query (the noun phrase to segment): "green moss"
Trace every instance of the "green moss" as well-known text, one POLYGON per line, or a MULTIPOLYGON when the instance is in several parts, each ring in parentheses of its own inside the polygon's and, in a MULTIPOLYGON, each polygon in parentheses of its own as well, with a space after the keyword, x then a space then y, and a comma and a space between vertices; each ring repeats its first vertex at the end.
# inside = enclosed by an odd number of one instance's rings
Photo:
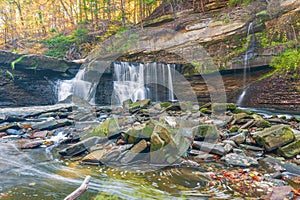
POLYGON ((15 60, 11 62, 11 66, 14 71, 15 68, 15 64, 16 64, 21 61, 25 56, 26 58, 26 55, 22 55, 22 56, 15 60))
POLYGON ((237 132, 239 129, 239 127, 237 126, 231 126, 229 129, 230 132, 237 132))
POLYGON ((166 108, 172 105, 170 102, 161 102, 160 105, 161 107, 166 108))

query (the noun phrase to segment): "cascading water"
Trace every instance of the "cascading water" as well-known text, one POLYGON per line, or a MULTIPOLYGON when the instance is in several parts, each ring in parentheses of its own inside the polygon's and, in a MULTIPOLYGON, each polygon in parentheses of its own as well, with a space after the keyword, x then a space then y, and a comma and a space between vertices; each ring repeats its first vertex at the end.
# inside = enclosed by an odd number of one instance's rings
POLYGON ((60 80, 58 83, 58 93, 57 91, 58 101, 60 101, 65 100, 68 96, 73 95, 77 96, 85 100, 86 100, 92 104, 95 104, 94 94, 97 86, 97 84, 90 82, 85 80, 85 75, 87 68, 83 66, 78 72, 74 78, 70 80, 60 80))
POLYGON ((175 69, 176 64, 172 64, 152 63, 142 64, 123 62, 117 62, 113 63, 114 73, 114 94, 116 102, 113 103, 120 104, 127 99, 131 99, 133 101, 149 98, 154 101, 158 101, 165 100, 174 101, 173 84, 172 73, 175 69))
MULTIPOLYGON (((250 54, 254 51, 255 47, 254 43, 252 38, 251 37, 250 43, 245 53, 244 60, 243 77, 243 87, 244 89, 240 96, 239 96, 237 101, 237 105, 241 106, 242 104, 247 91, 248 87, 246 87, 247 73, 248 65, 248 61, 251 57, 250 54)), ((252 32, 253 34, 253 22, 250 22, 248 26, 247 33, 247 39, 252 32)))

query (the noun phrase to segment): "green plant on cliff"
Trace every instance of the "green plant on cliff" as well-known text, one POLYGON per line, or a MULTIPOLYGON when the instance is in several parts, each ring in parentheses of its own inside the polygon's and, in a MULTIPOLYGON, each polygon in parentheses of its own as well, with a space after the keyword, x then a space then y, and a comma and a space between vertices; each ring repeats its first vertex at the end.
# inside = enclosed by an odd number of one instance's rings
POLYGON ((272 65, 276 70, 281 71, 287 74, 291 74, 291 77, 294 78, 300 78, 300 46, 296 47, 298 48, 292 49, 288 49, 283 53, 282 54, 275 57, 271 63, 271 67, 272 65))
POLYGON ((49 39, 41 41, 50 49, 45 53, 45 55, 54 57, 59 58, 61 58, 65 56, 67 51, 74 45, 78 45, 86 41, 88 36, 88 30, 86 29, 77 29, 75 32, 68 36, 66 36, 61 33, 58 34, 49 39))

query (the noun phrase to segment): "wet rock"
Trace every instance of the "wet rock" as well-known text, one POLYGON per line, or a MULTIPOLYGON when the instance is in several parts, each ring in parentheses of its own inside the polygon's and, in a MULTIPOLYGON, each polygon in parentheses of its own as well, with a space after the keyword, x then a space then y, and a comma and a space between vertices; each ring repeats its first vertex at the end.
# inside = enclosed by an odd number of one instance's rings
POLYGON ((215 157, 212 155, 205 152, 201 152, 203 153, 196 156, 193 156, 192 159, 193 161, 198 162, 210 162, 215 161, 215 157))
POLYGON ((230 132, 237 132, 239 129, 239 127, 235 125, 233 127, 232 125, 229 129, 230 132))
POLYGON ((220 134, 216 126, 212 124, 202 124, 198 126, 193 128, 192 131, 193 135, 195 140, 214 141, 218 140, 220 138, 220 134))
POLYGON ((102 164, 108 165, 109 164, 115 165, 119 163, 118 161, 122 158, 123 154, 127 152, 127 150, 128 150, 133 147, 133 144, 125 144, 127 145, 122 145, 114 146, 111 148, 105 149, 107 150, 105 156, 104 155, 101 159, 100 157, 99 160, 102 164))
POLYGON ((233 150, 233 146, 229 145, 231 144, 226 144, 224 147, 224 148, 226 152, 227 153, 231 152, 233 150))
POLYGON ((135 157, 147 148, 147 142, 145 140, 141 140, 140 142, 135 145, 128 151, 126 153, 121 159, 120 162, 123 164, 129 163, 135 159, 135 157))
POLYGON ((134 103, 130 105, 129 106, 129 111, 130 113, 134 113, 142 109, 148 108, 147 107, 150 103, 151 102, 150 99, 145 99, 143 100, 139 100, 134 103))
POLYGON ((41 138, 46 138, 48 134, 48 131, 41 131, 37 132, 32 132, 29 137, 30 139, 41 138))
POLYGON ((300 140, 298 140, 293 142, 289 144, 288 144, 285 146, 279 148, 279 153, 285 157, 287 158, 291 158, 299 154, 300 154, 300 140))
POLYGON ((247 150, 258 151, 263 151, 266 149, 259 147, 254 146, 243 144, 238 145, 242 148, 243 148, 247 150))
POLYGON ((157 124, 154 128, 153 133, 157 133, 162 140, 168 144, 174 147, 176 147, 176 144, 173 136, 173 132, 168 128, 160 124, 157 124))
POLYGON ((9 129, 13 129, 18 130, 22 128, 20 124, 7 124, 9 125, 0 126, 0 132, 3 132, 9 129))
POLYGON ((38 147, 42 145, 44 141, 42 140, 38 140, 36 141, 28 141, 24 143, 23 142, 20 146, 21 149, 30 149, 38 147))
POLYGON ((74 156, 82 153, 86 151, 90 151, 88 150, 93 146, 97 144, 102 144, 108 141, 107 138, 96 137, 95 135, 95 137, 91 137, 66 148, 60 151, 59 152, 60 155, 65 156, 74 156))
POLYGON ((26 121, 26 119, 22 117, 12 116, 6 116, 4 120, 4 122, 10 122, 8 123, 15 122, 21 122, 26 121))
POLYGON ((245 156, 245 155, 233 153, 231 153, 222 157, 221 160, 225 161, 228 165, 238 166, 243 167, 258 166, 258 161, 250 157, 245 156))
POLYGON ((194 141, 193 146, 193 148, 197 149, 201 151, 207 152, 215 154, 222 156, 226 153, 226 151, 223 146, 222 146, 218 144, 216 144, 205 142, 194 141))
POLYGON ((66 126, 69 126, 73 124, 73 121, 68 119, 63 119, 55 120, 54 118, 50 118, 49 120, 32 124, 32 129, 37 130, 51 130, 66 126))
POLYGON ((300 166, 298 166, 294 164, 286 162, 283 162, 275 158, 269 156, 263 159, 262 158, 262 162, 269 166, 269 167, 274 169, 276 171, 287 171, 293 174, 300 175, 300 166))
POLYGON ((21 135, 24 133, 22 131, 13 129, 7 129, 6 132, 8 135, 21 135))
MULTIPOLYGON (((145 138, 142 135, 142 133, 145 127, 145 124, 139 124, 141 125, 137 125, 131 128, 124 133, 124 137, 125 141, 129 144, 134 144, 138 142, 138 141, 142 139, 140 138, 145 138)), ((146 137, 148 138, 151 136, 146 137)))
POLYGON ((181 107, 179 103, 174 103, 176 104, 172 104, 166 108, 166 111, 181 111, 181 107))
POLYGON ((230 140, 223 140, 222 143, 225 144, 229 144, 233 147, 237 148, 238 147, 234 141, 230 140))
POLYGON ((92 129, 90 132, 91 135, 94 136, 107 137, 111 137, 116 135, 120 133, 121 131, 120 127, 119 126, 118 122, 116 118, 108 118, 102 123, 98 126, 93 128, 92 129))
POLYGON ((244 142, 246 138, 246 137, 245 133, 242 133, 238 134, 229 138, 229 139, 233 141, 237 144, 241 144, 244 143, 244 142))
POLYGON ((254 121, 254 125, 260 128, 264 128, 271 127, 271 123, 268 121, 264 119, 259 115, 255 114, 253 114, 254 121))
POLYGON ((262 131, 253 134, 253 138, 255 139, 258 144, 264 146, 267 151, 271 151, 276 149, 293 141, 295 137, 293 131, 290 127, 283 125, 275 125, 270 128, 268 128, 262 131))
POLYGON ((147 139, 145 140, 149 141, 152 134, 155 126, 158 122, 157 122, 154 120, 149 120, 146 124, 142 124, 134 126, 126 131, 125 131, 123 135, 126 142, 130 144, 136 143, 140 140, 143 139, 147 139))
POLYGON ((127 99, 129 100, 126 100, 122 102, 122 106, 125 111, 129 109, 130 105, 133 103, 131 99, 127 99))
POLYGON ((220 112, 224 111, 225 112, 226 110, 233 111, 237 108, 236 104, 230 103, 213 103, 211 106, 212 110, 215 112, 220 112))
POLYGON ((240 124, 248 121, 248 119, 250 119, 254 118, 246 113, 237 113, 239 114, 234 114, 233 116, 233 120, 231 122, 232 126, 234 124, 240 124))
POLYGON ((281 186, 279 187, 274 187, 271 195, 270 200, 279 200, 288 199, 292 199, 294 195, 293 194, 293 188, 290 186, 281 186))
POLYGON ((0 132, 0 138, 2 138, 2 137, 7 135, 7 133, 5 132, 0 132))
POLYGON ((247 123, 242 125, 239 129, 241 130, 246 129, 251 126, 254 122, 254 120, 249 120, 247 123))
POLYGON ((165 161, 165 154, 162 150, 162 149, 165 144, 165 143, 160 137, 158 134, 159 133, 154 132, 151 136, 150 145, 150 162, 153 163, 159 164, 160 163, 164 163, 165 161))
POLYGON ((85 156, 82 160, 83 164, 101 164, 100 160, 104 158, 106 156, 107 152, 107 150, 105 149, 101 149, 94 151, 85 156))

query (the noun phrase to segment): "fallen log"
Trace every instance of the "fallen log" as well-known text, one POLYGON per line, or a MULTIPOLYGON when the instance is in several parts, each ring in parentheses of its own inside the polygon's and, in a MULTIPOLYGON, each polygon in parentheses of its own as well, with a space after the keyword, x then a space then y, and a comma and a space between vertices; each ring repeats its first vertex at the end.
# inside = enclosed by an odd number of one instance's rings
POLYGON ((82 194, 87 190, 89 182, 90 182, 91 176, 87 176, 83 182, 80 186, 81 187, 79 187, 65 198, 64 200, 73 200, 80 196, 82 194))

